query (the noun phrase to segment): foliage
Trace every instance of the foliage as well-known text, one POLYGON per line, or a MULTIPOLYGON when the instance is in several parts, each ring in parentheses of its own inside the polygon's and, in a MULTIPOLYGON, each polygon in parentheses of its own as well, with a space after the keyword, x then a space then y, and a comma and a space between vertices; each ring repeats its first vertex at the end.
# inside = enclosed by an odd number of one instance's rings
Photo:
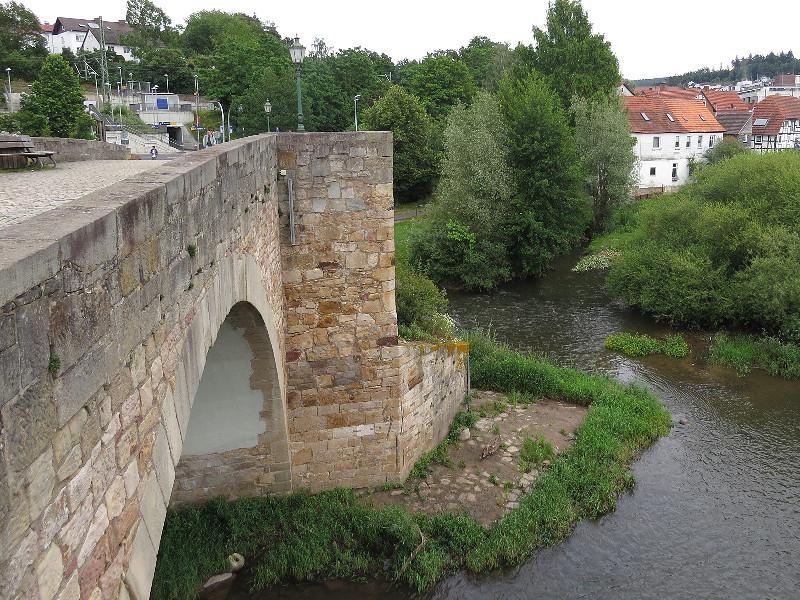
POLYGON ((482 91, 470 107, 458 106, 451 111, 444 137, 445 153, 440 183, 437 192, 438 202, 428 211, 428 227, 413 232, 410 238, 410 252, 413 263, 422 263, 433 280, 472 289, 489 289, 510 278, 508 251, 503 231, 514 192, 514 182, 507 164, 507 130, 496 100, 482 91))
POLYGON ((619 252, 613 249, 607 249, 596 253, 581 257, 574 267, 570 270, 573 272, 583 272, 593 270, 609 268, 613 260, 619 256, 619 252))
POLYGON ((446 314, 449 304, 445 291, 440 289, 426 276, 405 265, 400 264, 396 265, 396 304, 398 324, 402 335, 408 339, 450 339, 454 333, 452 322, 446 314))
POLYGON ((487 37, 475 36, 466 47, 462 47, 458 52, 458 56, 466 65, 473 78, 477 90, 484 90, 492 93, 496 91, 499 81, 505 77, 510 67, 511 52, 507 44, 494 42, 487 37))
MULTIPOLYGON (((747 57, 740 58, 736 56, 729 64, 729 68, 720 64, 720 69, 703 68, 679 75, 675 75, 666 79, 668 85, 684 85, 691 81, 703 83, 732 83, 743 80, 756 80, 761 77, 774 77, 781 74, 796 73, 800 70, 800 59, 795 57, 790 49, 788 52, 781 51, 780 53, 771 52, 765 56, 751 54, 747 57)), ((663 79, 659 78, 659 82, 663 79)))
POLYGON ((11 77, 30 81, 36 77, 47 54, 43 37, 39 35, 40 31, 39 21, 36 15, 21 3, 11 0, 5 3, 0 3, 0 64, 5 68, 11 68, 11 77))
POLYGON ((562 108, 567 108, 575 95, 585 99, 597 96, 607 96, 614 92, 621 81, 617 59, 603 35, 592 33, 592 26, 579 0, 555 0, 549 3, 546 30, 534 26, 535 48, 520 47, 523 62, 546 76, 552 88, 560 99, 562 108))
POLYGON ((540 433, 534 438, 525 435, 519 454, 519 467, 521 471, 528 473, 544 461, 552 458, 555 454, 554 448, 552 444, 545 435, 540 433))
POLYGON ((705 152, 704 157, 709 164, 715 164, 725 159, 741 154, 745 154, 750 151, 735 137, 724 137, 722 141, 716 144, 705 152))
POLYGON ((577 96, 573 98, 571 111, 575 124, 575 132, 579 166, 584 174, 584 189, 593 200, 594 232, 604 231, 613 210, 629 200, 631 189, 636 184, 634 169, 637 160, 633 150, 635 143, 627 117, 622 107, 619 95, 615 92, 606 97, 597 97, 591 102, 577 96))
POLYGON ((475 95, 477 90, 473 78, 467 65, 462 61, 446 53, 435 53, 429 55, 413 68, 408 86, 410 92, 419 98, 426 111, 435 119, 441 119, 447 116, 454 106, 460 103, 469 104, 475 95))
MULTIPOLYGON (((151 595, 156 600, 192 598, 202 580, 225 569, 226 557, 233 551, 242 553, 253 570, 255 588, 320 578, 360 578, 374 575, 396 579, 420 591, 429 588, 446 575, 462 568, 478 572, 522 563, 530 555, 567 537, 576 521, 614 511, 616 497, 635 483, 629 466, 638 452, 669 431, 670 418, 656 398, 646 390, 550 365, 545 370, 556 379, 540 380, 541 362, 496 345, 489 337, 483 335, 478 354, 472 356, 472 365, 486 375, 509 353, 517 355, 522 370, 530 370, 533 376, 520 378, 533 384, 526 393, 551 393, 558 398, 575 398, 577 392, 591 407, 570 448, 559 454, 520 505, 488 530, 469 517, 447 514, 412 516, 396 506, 378 510, 357 502, 353 491, 339 489, 315 495, 300 493, 285 497, 243 498, 230 503, 220 498, 201 506, 167 513, 151 595), (408 559, 420 543, 422 533, 427 541, 409 563, 408 559)), ((459 428, 474 425, 474 413, 459 413, 447 437, 456 439, 459 428)), ((502 381, 502 372, 494 379, 502 381)))
POLYGON ((581 174, 577 164, 577 156, 574 138, 556 96, 542 76, 533 72, 521 80, 506 79, 500 83, 498 97, 508 128, 508 148, 509 164, 516 180, 516 195, 509 209, 511 216, 505 235, 507 245, 513 252, 511 259, 512 271, 519 276, 539 275, 554 256, 576 245, 583 235, 591 219, 591 203, 581 190, 581 174))
POLYGON ((764 337, 759 339, 749 335, 729 335, 721 331, 715 335, 709 352, 709 362, 734 368, 741 374, 749 373, 753 367, 763 368, 769 375, 781 377, 788 379, 800 379, 800 345, 792 343, 786 343, 775 337, 764 337))
POLYGON ((475 413, 467 411, 458 411, 455 415, 449 427, 448 434, 443 441, 438 444, 436 448, 424 454, 417 460, 408 476, 406 481, 410 481, 421 478, 425 480, 432 471, 432 463, 441 464, 451 468, 453 467, 453 462, 448 450, 450 445, 457 445, 459 441, 459 435, 463 429, 468 429, 474 427, 479 417, 475 413))
POLYGON ((20 121, 23 132, 32 135, 50 135, 58 137, 77 137, 88 138, 92 137, 92 120, 84 111, 84 94, 77 77, 68 64, 60 55, 49 55, 45 60, 38 78, 32 85, 32 92, 24 96, 21 105, 20 121))
POLYGON ((149 0, 127 0, 126 11, 126 22, 135 32, 121 36, 124 43, 132 48, 134 56, 143 56, 147 50, 158 48, 169 45, 174 39, 177 32, 171 25, 171 20, 165 12, 149 0))
POLYGON ((690 350, 680 334, 665 337, 664 341, 659 341, 645 334, 638 334, 622 333, 612 335, 606 338, 605 345, 607 349, 619 351, 634 357, 662 353, 668 356, 681 357, 688 355, 690 350))
POLYGON ((607 282, 630 303, 670 324, 697 327, 738 326, 777 335, 786 341, 800 341, 800 272, 796 267, 800 262, 800 154, 792 152, 757 155, 749 153, 737 155, 701 170, 694 181, 677 193, 653 199, 638 212, 639 224, 610 270, 607 282))
POLYGON ((436 163, 431 144, 431 122, 418 98, 410 94, 401 87, 394 85, 389 88, 383 97, 379 99, 362 113, 362 121, 364 129, 376 131, 393 131, 394 167, 394 193, 396 202, 409 202, 425 197, 430 193, 436 174, 436 163))

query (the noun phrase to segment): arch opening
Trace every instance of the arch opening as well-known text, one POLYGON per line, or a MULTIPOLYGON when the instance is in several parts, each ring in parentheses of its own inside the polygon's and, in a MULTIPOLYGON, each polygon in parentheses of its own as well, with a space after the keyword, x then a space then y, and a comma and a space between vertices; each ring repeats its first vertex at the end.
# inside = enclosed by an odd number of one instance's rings
POLYGON ((231 498, 289 491, 291 487, 291 467, 285 409, 280 388, 277 364, 267 328, 258 310, 248 302, 239 302, 233 306, 221 325, 213 346, 209 349, 201 378, 193 402, 180 459, 175 470, 175 479, 170 500, 172 506, 209 499, 220 495, 231 498))

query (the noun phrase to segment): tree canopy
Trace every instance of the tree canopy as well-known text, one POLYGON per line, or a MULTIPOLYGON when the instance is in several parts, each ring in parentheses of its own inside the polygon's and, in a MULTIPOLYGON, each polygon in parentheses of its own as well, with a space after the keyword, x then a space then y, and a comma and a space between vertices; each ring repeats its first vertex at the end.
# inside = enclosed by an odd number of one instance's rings
POLYGON ((39 34, 40 29, 38 19, 34 13, 29 10, 22 4, 12 0, 8 2, 0 4, 0 64, 5 68, 10 66, 12 76, 18 78, 32 80, 36 75, 47 53, 44 42, 44 38, 39 34))

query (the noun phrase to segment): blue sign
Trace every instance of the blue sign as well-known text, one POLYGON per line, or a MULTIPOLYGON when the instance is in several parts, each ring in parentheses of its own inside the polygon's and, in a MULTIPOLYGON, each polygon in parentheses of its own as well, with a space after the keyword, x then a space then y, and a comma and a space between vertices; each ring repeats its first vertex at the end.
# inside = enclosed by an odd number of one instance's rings
POLYGON ((156 102, 157 109, 168 109, 168 102, 166 98, 158 98, 157 97, 156 102))

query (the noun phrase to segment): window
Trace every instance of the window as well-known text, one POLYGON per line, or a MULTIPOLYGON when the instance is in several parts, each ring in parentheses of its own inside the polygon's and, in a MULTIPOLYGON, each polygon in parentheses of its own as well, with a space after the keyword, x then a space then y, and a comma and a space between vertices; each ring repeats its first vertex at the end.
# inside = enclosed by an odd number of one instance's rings
POLYGON ((710 136, 709 139, 709 148, 713 147, 715 141, 715 137, 714 136, 710 136))
POLYGON ((761 145, 762 141, 762 135, 755 135, 754 138, 754 143, 760 145, 761 145))
POLYGON ((704 121, 705 123, 706 119, 703 115, 699 115, 699 118, 703 121, 704 121))
POLYGON ((676 136, 675 139, 675 149, 679 149, 680 145, 680 136, 676 136))
POLYGON ((84 36, 79 34, 75 36, 76 41, 80 42, 82 41, 84 36))
POLYGON ((123 53, 130 53, 130 49, 127 47, 123 47, 123 53))
POLYGON ((691 136, 687 136, 686 141, 686 148, 690 148, 691 144, 691 136))
POLYGON ((675 120, 673 116, 669 113, 666 113, 666 115, 671 122, 674 122, 675 120))
POLYGON ((755 126, 765 126, 769 123, 769 118, 756 118, 753 124, 755 126))
POLYGON ((677 163, 673 163, 672 168, 672 180, 677 182, 678 178, 678 172, 677 167, 678 167, 677 163))
POLYGON ((640 114, 645 121, 650 121, 650 119, 648 115, 644 112, 640 112, 640 114))
POLYGON ((659 149, 660 147, 660 137, 658 136, 654 136, 653 139, 653 146, 652 144, 653 149, 659 149))
POLYGON ((650 176, 655 176, 656 174, 656 167, 650 167, 650 176))
POLYGON ((697 146, 698 148, 702 148, 703 138, 703 136, 699 134, 697 142, 697 146))

